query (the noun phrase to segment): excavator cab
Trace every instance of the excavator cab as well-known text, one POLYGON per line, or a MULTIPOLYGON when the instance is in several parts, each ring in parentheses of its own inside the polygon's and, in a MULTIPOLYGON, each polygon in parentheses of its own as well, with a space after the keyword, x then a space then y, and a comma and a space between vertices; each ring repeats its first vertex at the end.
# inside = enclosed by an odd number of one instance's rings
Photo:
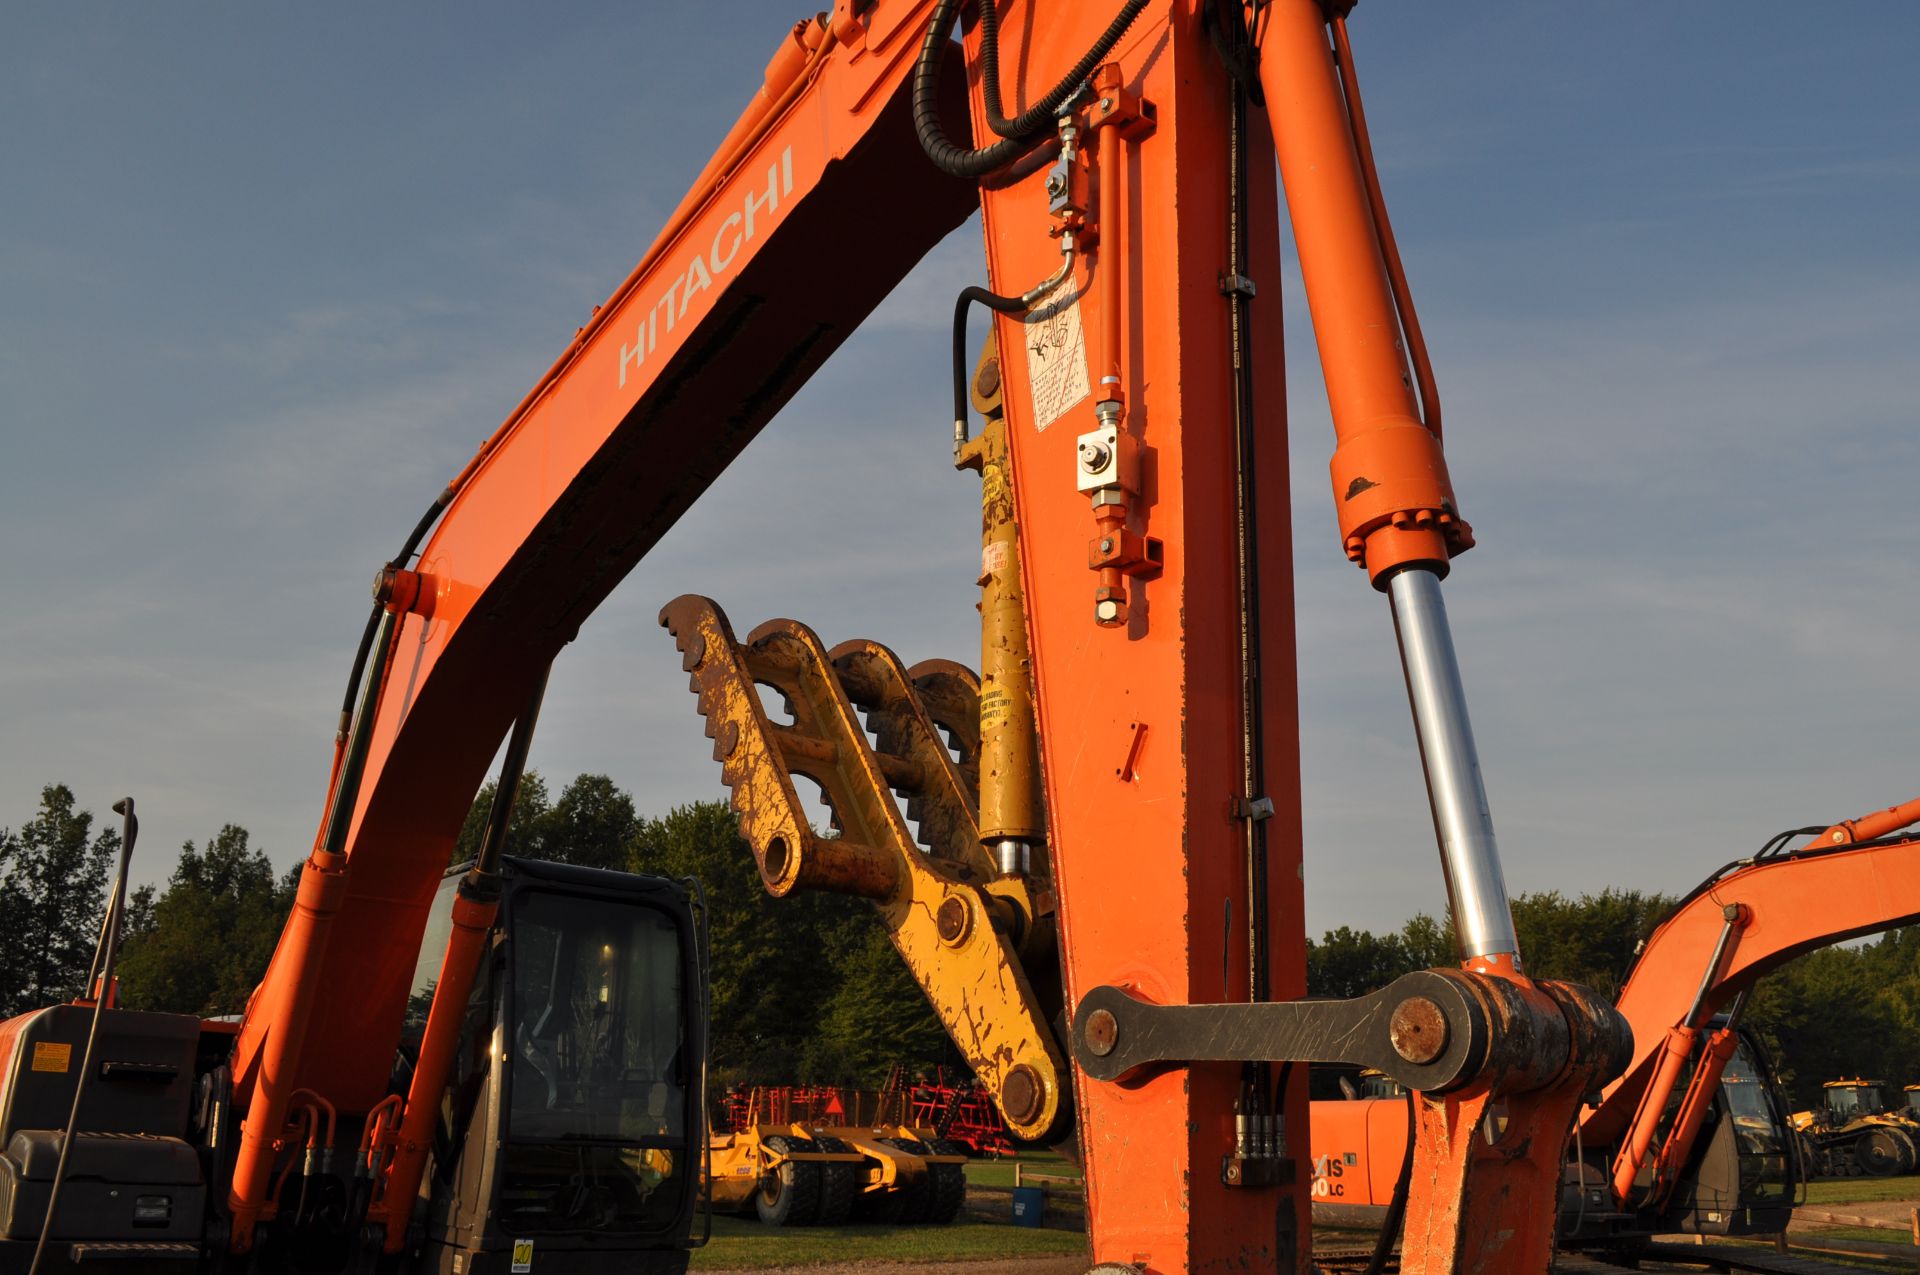
POLYGON ((1905 1105, 1904 1110, 1909 1119, 1920 1120, 1920 1085, 1907 1085, 1903 1092, 1905 1105))
MULTIPOLYGON (((565 1272, 683 1272, 701 1180, 705 980, 695 912, 684 889, 664 879, 506 857, 500 914, 472 994, 440 1115, 414 1236, 419 1269, 476 1275, 531 1266, 565 1272)), ((423 1032, 464 866, 447 874, 432 909, 410 1000, 401 1058, 423 1032)))
POLYGON ((1770 1066, 1757 1041, 1742 1030, 1736 1050, 1725 1065, 1719 1090, 1697 1140, 1695 1153, 1683 1167, 1661 1221, 1664 1228, 1686 1233, 1724 1235, 1774 1234, 1786 1227, 1803 1174, 1784 1102, 1770 1066))

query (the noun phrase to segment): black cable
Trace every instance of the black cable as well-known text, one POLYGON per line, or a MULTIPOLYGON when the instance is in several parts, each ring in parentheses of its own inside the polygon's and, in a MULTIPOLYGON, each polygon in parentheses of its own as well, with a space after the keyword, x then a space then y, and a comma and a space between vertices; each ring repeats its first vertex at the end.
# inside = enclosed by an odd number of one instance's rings
POLYGON ((1025 142, 1041 132, 1051 130, 1056 112, 1078 89, 1134 21, 1145 6, 1146 0, 1129 0, 1089 50, 1057 84, 1017 118, 1009 120, 1003 115, 999 79, 997 6, 994 0, 980 0, 982 88, 988 125, 999 137, 1025 142))
MULTIPOLYGON (((342 702, 336 730, 336 740, 343 743, 348 737, 352 723, 355 701, 385 608, 383 601, 376 599, 359 639, 342 702)), ((448 485, 416 523, 399 552, 387 565, 392 569, 404 568, 427 533, 438 519, 455 494, 454 486, 448 485)))
POLYGON ((1364 1275, 1381 1275, 1401 1230, 1408 1201, 1415 1154, 1417 1127, 1415 1104, 1418 1100, 1417 1094, 1410 1090, 1407 1095, 1408 1130, 1403 1160, 1391 1199, 1364 1275))
POLYGON ((956 449, 963 443, 969 417, 966 324, 969 305, 978 303, 999 314, 1025 314, 1029 308, 1024 298, 997 294, 978 286, 969 286, 961 291, 956 300, 952 332, 952 386, 956 449))
POLYGON ((1815 836, 1825 831, 1830 825, 1819 825, 1785 830, 1776 834, 1766 842, 1755 857, 1758 860, 1764 860, 1786 851, 1786 844, 1797 836, 1815 836))

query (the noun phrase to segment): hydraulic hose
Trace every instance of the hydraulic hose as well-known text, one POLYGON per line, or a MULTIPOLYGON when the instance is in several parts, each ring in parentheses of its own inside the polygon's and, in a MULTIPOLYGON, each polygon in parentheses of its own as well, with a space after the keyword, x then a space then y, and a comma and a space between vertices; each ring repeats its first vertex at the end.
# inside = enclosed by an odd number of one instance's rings
POLYGON ((956 301, 952 329, 952 380, 955 454, 968 442, 969 399, 968 392, 966 324, 969 307, 976 302, 999 314, 1024 314, 1029 307, 1024 298, 1001 295, 979 286, 969 286, 961 291, 956 301))
POLYGON ((991 0, 981 0, 982 65, 989 124, 1003 139, 981 149, 967 149, 947 139, 939 117, 939 85, 944 49, 960 8, 961 0, 940 0, 930 21, 914 71, 912 90, 913 125, 923 148, 936 167, 951 176, 975 179, 1013 162, 1051 134, 1056 113, 1071 98, 1144 7, 1146 0, 1129 0, 1108 28, 1066 76, 1017 118, 1009 121, 1002 116, 998 77, 997 13, 991 0))
POLYGON ((998 21, 996 0, 980 0, 982 87, 988 125, 1000 137, 1023 141, 1050 127, 1057 111, 1091 74, 1145 7, 1146 0, 1129 0, 1091 48, 1055 86, 1019 117, 1009 120, 1003 115, 998 62, 998 21))
POLYGON ((1029 143, 1009 138, 977 150, 959 146, 947 138, 939 118, 939 83, 945 46, 962 0, 940 0, 932 17, 914 71, 912 89, 912 110, 916 134, 929 159, 944 173, 958 178, 977 178, 1013 162, 1032 147, 1029 143))

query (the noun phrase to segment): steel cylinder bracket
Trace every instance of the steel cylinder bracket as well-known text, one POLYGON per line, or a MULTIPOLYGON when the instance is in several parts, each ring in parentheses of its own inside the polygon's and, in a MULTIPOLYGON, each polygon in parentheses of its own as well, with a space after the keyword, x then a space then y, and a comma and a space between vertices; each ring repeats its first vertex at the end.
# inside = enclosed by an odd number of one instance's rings
POLYGON ((1379 992, 1353 1000, 1254 1002, 1202 1005, 1154 1005, 1112 985, 1095 988, 1082 998, 1074 1016, 1073 1045, 1077 1063, 1096 1081, 1125 1081, 1156 1067, 1204 1061, 1285 1061, 1349 1063, 1376 1068, 1411 1088, 1438 1091, 1467 1082, 1482 1071, 1494 1041, 1496 1018, 1485 983, 1500 982, 1456 971, 1424 971, 1406 975, 1379 992))

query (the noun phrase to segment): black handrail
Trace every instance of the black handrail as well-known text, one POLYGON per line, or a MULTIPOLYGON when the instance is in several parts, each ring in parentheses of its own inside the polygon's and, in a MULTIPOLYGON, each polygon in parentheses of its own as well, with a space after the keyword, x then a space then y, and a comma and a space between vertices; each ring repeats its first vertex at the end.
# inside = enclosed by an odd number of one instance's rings
POLYGON ((134 799, 127 796, 114 804, 111 810, 123 816, 120 863, 94 958, 90 965, 86 991, 94 996, 93 1016, 89 1028, 66 1127, 63 1132, 42 1227, 27 1274, 37 1275, 53 1226, 73 1144, 77 1133, 81 1105, 94 1068, 94 1057, 102 1016, 113 987, 113 974, 125 912, 128 874, 138 828, 134 799))

